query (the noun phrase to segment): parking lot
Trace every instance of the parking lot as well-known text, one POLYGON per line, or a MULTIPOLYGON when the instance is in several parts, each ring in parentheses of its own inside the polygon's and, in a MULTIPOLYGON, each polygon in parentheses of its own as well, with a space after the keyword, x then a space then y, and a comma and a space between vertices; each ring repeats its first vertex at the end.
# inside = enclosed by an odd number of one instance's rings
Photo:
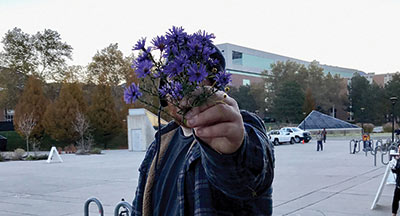
MULTIPOLYGON (((329 136, 322 152, 316 152, 316 141, 312 140, 306 144, 286 144, 275 147, 276 162, 273 199, 274 203, 274 215, 302 215, 306 216, 321 215, 341 216, 348 215, 391 215, 391 202, 394 185, 386 185, 375 210, 370 210, 371 206, 386 167, 379 164, 376 168, 373 164, 373 158, 370 154, 367 158, 364 153, 349 154, 349 140, 341 137, 331 138, 329 136)), ((48 164, 44 161, 16 161, 0 163, 0 215, 8 216, 33 215, 52 215, 77 216, 83 215, 84 202, 91 197, 96 197, 103 203, 105 215, 113 215, 115 205, 124 197, 129 203, 133 199, 137 183, 139 165, 144 156, 144 152, 130 152, 126 150, 110 150, 101 155, 80 156, 69 154, 62 154, 63 163, 48 164)), ((96 215, 97 209, 91 204, 91 215, 96 215)))

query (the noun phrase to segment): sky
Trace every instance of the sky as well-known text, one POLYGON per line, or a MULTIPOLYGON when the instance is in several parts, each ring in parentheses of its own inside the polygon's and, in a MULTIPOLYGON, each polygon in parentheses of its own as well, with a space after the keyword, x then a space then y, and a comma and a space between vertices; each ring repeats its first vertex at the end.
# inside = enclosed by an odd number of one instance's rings
POLYGON ((323 64, 355 69, 368 73, 373 72, 377 74, 400 72, 400 0, 394 0, 245 0, 204 0, 200 1, 182 0, 132 0, 128 1, 116 0, 109 1, 95 0, 0 0, 0 37, 3 38, 6 32, 16 27, 21 28, 25 33, 34 34, 45 29, 51 29, 60 33, 62 40, 73 47, 73 60, 69 64, 86 66, 98 50, 105 48, 111 43, 118 43, 125 56, 131 54, 133 45, 142 37, 147 37, 149 41, 155 36, 163 34, 173 26, 182 26, 189 34, 201 29, 216 35, 215 44, 229 43, 308 61, 316 60, 323 64))

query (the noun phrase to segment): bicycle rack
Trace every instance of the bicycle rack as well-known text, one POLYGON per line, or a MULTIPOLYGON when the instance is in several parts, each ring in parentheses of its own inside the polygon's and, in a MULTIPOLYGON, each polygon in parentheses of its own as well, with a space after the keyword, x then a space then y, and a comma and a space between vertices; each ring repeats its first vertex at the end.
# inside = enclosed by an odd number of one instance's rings
POLYGON ((376 159, 378 151, 381 152, 381 162, 383 165, 387 165, 391 159, 390 150, 394 150, 397 152, 399 148, 397 144, 395 143, 389 144, 391 143, 387 143, 383 145, 380 146, 378 145, 377 144, 374 150, 374 153, 370 153, 374 155, 374 166, 376 166, 376 159), (384 156, 387 155, 388 155, 388 160, 386 163, 384 160, 384 156))
MULTIPOLYGON (((118 203, 114 209, 114 216, 127 216, 131 215, 133 216, 133 209, 130 203, 126 202, 123 198, 122 201, 118 203), (120 213, 121 206, 123 209, 120 213)), ((100 216, 104 216, 104 212, 103 207, 100 201, 96 198, 90 198, 85 202, 84 209, 84 216, 89 216, 89 206, 91 202, 95 202, 98 208, 100 216)))
POLYGON ((360 152, 360 145, 356 145, 360 142, 358 140, 352 139, 349 144, 350 154, 353 154, 354 151, 354 154, 360 152))
POLYGON ((91 202, 95 202, 98 208, 100 216, 104 216, 104 212, 103 207, 101 203, 98 199, 94 198, 92 198, 88 199, 85 203, 84 208, 84 216, 89 216, 89 205, 91 202))

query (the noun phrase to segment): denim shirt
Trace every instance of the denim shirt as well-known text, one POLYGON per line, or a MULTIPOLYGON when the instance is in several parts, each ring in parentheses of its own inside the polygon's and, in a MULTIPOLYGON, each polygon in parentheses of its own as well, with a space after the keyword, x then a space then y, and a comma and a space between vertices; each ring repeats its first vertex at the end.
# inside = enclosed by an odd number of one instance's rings
MULTIPOLYGON (((273 147, 267 138, 265 128, 260 118, 253 114, 246 111, 241 111, 245 129, 245 136, 241 147, 234 154, 221 154, 215 151, 199 139, 193 144, 186 156, 183 168, 179 173, 178 182, 178 207, 180 215, 272 215, 272 184, 274 173, 274 158, 273 147)), ((134 215, 143 215, 144 194, 147 180, 151 164, 156 154, 156 140, 150 146, 142 163, 139 169, 140 174, 135 198, 133 202, 134 215)), ((175 130, 179 126, 173 122, 160 130, 162 134, 175 130)))

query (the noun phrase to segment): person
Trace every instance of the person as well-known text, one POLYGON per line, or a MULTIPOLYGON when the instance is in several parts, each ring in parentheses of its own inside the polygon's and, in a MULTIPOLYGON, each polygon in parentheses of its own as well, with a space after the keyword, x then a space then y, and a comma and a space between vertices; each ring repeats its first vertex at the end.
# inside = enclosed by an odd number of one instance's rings
MULTIPOLYGON (((239 110, 237 102, 219 90, 213 97, 209 98, 205 105, 193 108, 182 119, 177 108, 169 104, 168 111, 175 119, 156 133, 156 140, 149 146, 144 159, 139 168, 139 178, 134 200, 132 204, 134 215, 272 215, 272 183, 274 175, 274 159, 273 148, 266 135, 266 129, 261 119, 253 113, 239 110), (156 145, 158 138, 158 133, 161 133, 161 144, 158 152, 156 145)), ((218 50, 221 67, 225 68, 225 63, 222 55, 218 50)))
POLYGON ((323 142, 323 136, 321 131, 318 131, 317 138, 317 151, 321 150, 322 152, 323 150, 323 145, 322 140, 323 142))
POLYGON ((362 150, 367 151, 371 150, 371 146, 370 137, 369 133, 364 133, 362 137, 363 143, 363 147, 364 149, 362 150))
POLYGON ((327 132, 325 128, 323 128, 322 134, 323 138, 323 142, 326 143, 326 138, 327 132))
POLYGON ((393 198, 392 207, 392 216, 396 216, 399 207, 400 195, 400 166, 399 159, 399 155, 397 152, 397 155, 391 160, 389 165, 390 165, 392 172, 396 174, 396 185, 393 198))

